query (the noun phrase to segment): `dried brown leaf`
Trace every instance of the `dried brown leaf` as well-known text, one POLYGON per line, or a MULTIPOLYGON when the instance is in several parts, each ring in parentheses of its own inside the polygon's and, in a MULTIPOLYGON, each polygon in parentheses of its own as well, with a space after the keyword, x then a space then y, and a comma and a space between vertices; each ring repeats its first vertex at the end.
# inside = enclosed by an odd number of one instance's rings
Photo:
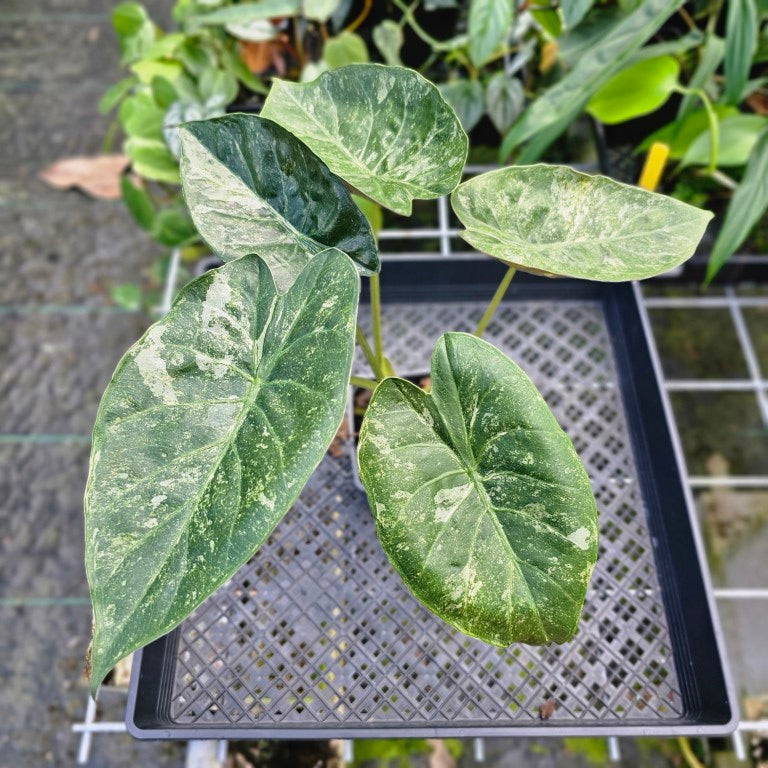
POLYGON ((130 162, 128 156, 115 154, 90 157, 72 157, 59 160, 42 170, 39 175, 42 180, 52 187, 59 189, 78 188, 94 198, 111 200, 120 198, 120 176, 130 162))

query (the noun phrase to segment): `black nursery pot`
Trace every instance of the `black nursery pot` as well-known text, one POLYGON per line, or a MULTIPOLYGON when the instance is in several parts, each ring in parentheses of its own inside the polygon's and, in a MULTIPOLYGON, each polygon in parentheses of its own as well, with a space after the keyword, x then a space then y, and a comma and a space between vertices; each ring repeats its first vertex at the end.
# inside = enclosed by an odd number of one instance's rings
MULTIPOLYGON (((143 649, 133 667, 127 715, 128 731, 143 739, 419 737, 726 734, 735 728, 737 715, 698 540, 694 531, 648 337, 648 325, 631 284, 611 285, 519 275, 484 336, 525 368, 569 434, 592 477, 601 523, 600 553, 577 636, 564 645, 494 647, 464 636, 421 606, 406 588, 380 548, 365 495, 356 487, 348 452, 327 453, 296 503, 259 552, 177 629, 143 649)), ((386 349, 401 375, 423 372, 437 337, 445 330, 471 330, 505 270, 497 262, 449 260, 439 262, 389 262, 382 274, 386 349)), ((355 372, 367 373, 362 359, 355 372)))

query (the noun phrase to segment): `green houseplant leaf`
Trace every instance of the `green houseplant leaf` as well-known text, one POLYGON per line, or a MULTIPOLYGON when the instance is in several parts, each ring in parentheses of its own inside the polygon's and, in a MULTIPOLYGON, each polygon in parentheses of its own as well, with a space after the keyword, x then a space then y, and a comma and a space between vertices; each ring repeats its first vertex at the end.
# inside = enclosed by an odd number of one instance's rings
POLYGON ((592 95, 613 76, 627 66, 641 46, 681 4, 681 0, 646 0, 631 13, 613 26, 576 60, 571 71, 555 85, 543 93, 523 114, 507 134, 500 149, 500 160, 506 159, 515 147, 542 133, 546 133, 546 142, 537 142, 536 151, 521 155, 520 162, 532 162, 573 120, 582 110, 592 95))
POLYGON ((471 79, 457 79, 438 85, 442 97, 453 107, 465 132, 470 132, 483 116, 485 109, 485 102, 483 85, 477 80, 471 79))
POLYGON ((428 608, 463 632, 493 644, 565 642, 575 634, 597 551, 597 513, 589 479, 570 441, 523 370, 487 342, 463 333, 447 333, 439 339, 432 357, 431 396, 406 380, 391 378, 382 382, 372 397, 360 434, 359 464, 382 546, 409 588, 428 608))
POLYGON ((91 686, 94 692, 109 669, 124 655, 170 630, 236 571, 259 547, 296 498, 332 440, 344 412, 353 352, 359 280, 349 258, 332 248, 311 260, 286 294, 278 294, 265 261, 251 255, 207 273, 186 286, 167 316, 153 325, 120 362, 102 400, 94 429, 90 473, 86 493, 86 562, 94 609, 91 686))
POLYGON ((368 51, 364 40, 359 35, 345 30, 337 36, 328 40, 324 46, 323 59, 327 66, 332 69, 339 68, 353 64, 365 63, 369 61, 368 51))
POLYGON ((345 67, 321 74, 315 81, 299 84, 275 80, 261 114, 281 125, 307 144, 332 170, 361 192, 382 205, 404 215, 410 215, 413 198, 434 198, 451 192, 460 180, 468 149, 468 140, 454 112, 446 103, 435 86, 413 70, 374 64, 345 67))
POLYGON ((707 269, 706 283, 709 283, 736 250, 744 241, 753 227, 768 208, 768 127, 765 127, 760 135, 751 152, 744 177, 735 192, 729 204, 722 227, 713 247, 707 269))
POLYGON ((256 252, 268 262, 278 288, 283 290, 289 286, 312 256, 331 246, 347 253, 365 274, 379 270, 379 262, 375 242, 369 225, 344 186, 310 150, 290 133, 275 123, 254 115, 234 114, 211 120, 188 123, 180 129, 182 147, 181 166, 182 183, 189 210, 201 236, 222 259, 231 260, 256 252))
POLYGON ((477 176, 460 185, 452 197, 453 209, 466 228, 460 235, 475 248, 527 271, 605 281, 622 281, 646 278, 667 271, 692 256, 712 214, 682 202, 599 176, 589 176, 566 167, 535 165, 505 168, 477 176))
POLYGON ((680 68, 678 61, 671 56, 661 56, 640 61, 617 74, 596 92, 589 101, 586 108, 589 113, 602 122, 608 124, 617 124, 653 112, 664 104, 677 87, 680 68))
POLYGON ((487 114, 499 133, 505 133, 523 110, 525 100, 523 88, 520 79, 513 77, 509 77, 505 72, 501 71, 494 74, 488 82, 485 95, 487 114))
POLYGON ((737 104, 742 100, 744 87, 749 77, 753 57, 757 49, 759 26, 757 9, 755 0, 730 0, 727 4, 725 53, 724 69, 725 73, 725 99, 727 103, 737 104))
POLYGON ((513 19, 513 3, 509 0, 471 0, 468 23, 469 45, 469 55, 472 62, 476 67, 482 66, 505 40, 513 19))
MULTIPOLYGON (((721 119, 719 126, 720 135, 719 140, 718 167, 731 167, 744 165, 747 161, 759 135, 768 123, 766 117, 754 114, 732 114, 721 119)), ((691 143, 681 161, 681 167, 693 165, 707 165, 711 151, 711 133, 706 127, 691 143)))

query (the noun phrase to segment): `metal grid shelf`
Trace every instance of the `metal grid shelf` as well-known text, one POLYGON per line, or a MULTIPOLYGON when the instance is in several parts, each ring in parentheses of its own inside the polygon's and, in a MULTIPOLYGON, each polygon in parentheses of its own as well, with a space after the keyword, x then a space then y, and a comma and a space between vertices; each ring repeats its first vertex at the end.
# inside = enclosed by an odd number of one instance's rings
MULTIPOLYGON (((540 279, 511 294, 539 290, 540 298, 505 301, 486 337, 524 366, 569 432, 590 473, 601 514, 602 546, 578 638, 564 646, 495 648, 461 635, 420 606, 394 573, 378 543, 365 496, 356 488, 348 456, 326 456, 297 502, 253 560, 168 637, 146 650, 132 687, 128 728, 138 737, 280 737, 463 734, 662 733, 727 730, 730 718, 727 707, 713 716, 687 667, 689 661, 679 588, 668 573, 663 594, 655 560, 663 557, 661 511, 648 475, 659 471, 646 463, 638 467, 632 433, 641 426, 635 413, 631 429, 623 397, 633 397, 630 409, 638 409, 638 394, 626 391, 627 378, 615 363, 611 337, 629 332, 616 326, 635 303, 629 286, 611 292, 562 283, 552 295, 552 282, 540 279), (556 713, 544 723, 539 708, 549 698, 556 703, 556 713)), ((392 361, 400 373, 424 372, 434 342, 444 329, 471 330, 485 302, 445 300, 441 302, 396 302, 384 306, 384 324, 392 361)), ((702 624, 696 630, 711 643, 708 665, 720 668, 713 637, 702 624)), ((687 599, 707 602, 701 585, 693 583, 687 599)), ((696 551, 681 543, 691 565, 697 563, 696 551)), ((363 360, 357 360, 357 371, 367 373, 363 360)))
MULTIPOLYGON (((677 298, 651 296, 641 297, 641 312, 644 317, 657 373, 660 382, 666 391, 696 390, 725 391, 743 384, 743 391, 753 391, 758 399, 763 399, 768 391, 768 379, 759 366, 753 367, 753 376, 748 380, 735 385, 732 380, 692 379, 685 381, 672 381, 665 379, 648 321, 648 309, 685 307, 694 310, 715 307, 727 307, 735 318, 746 307, 758 307, 768 309, 768 294, 744 296, 732 288, 727 288, 725 297, 708 295, 677 298)), ((439 199, 435 211, 436 219, 432 228, 411 229, 400 231, 390 226, 381 233, 384 251, 391 241, 409 239, 419 248, 410 254, 387 253, 383 258, 385 264, 398 259, 417 260, 434 260, 467 255, 457 252, 456 229, 451 227, 447 200, 439 199), (422 246, 423 241, 436 236, 439 242, 439 249, 432 252, 422 246)), ((673 440, 676 445, 680 469, 686 480, 685 490, 689 508, 694 509, 692 489, 719 486, 742 488, 768 489, 768 476, 732 476, 720 477, 688 476, 671 407, 665 397, 667 415, 673 440)), ((92 734, 126 730, 123 723, 99 722, 96 707, 89 699, 85 721, 74 725, 72 729, 81 734, 81 747, 78 758, 79 763, 86 764, 92 734)), ((768 600, 768 586, 756 588, 712 588, 707 577, 708 588, 718 601, 751 600, 768 600)), ((740 733, 768 731, 768 721, 741 719, 733 742, 737 758, 742 761, 746 760, 746 751, 740 733)), ((743 318, 736 324, 740 343, 747 357, 756 360, 749 329, 744 326, 743 318)), ((768 257, 737 254, 732 260, 732 264, 761 266, 768 263, 768 257)), ((171 269, 167 286, 165 309, 168 305, 175 283, 175 270, 171 269)), ((615 737, 608 737, 610 752, 613 761, 619 758, 618 742, 615 737)), ((475 751, 477 758, 483 753, 481 740, 477 740, 475 751)), ((178 265, 179 255, 175 254, 172 265, 178 265)), ((694 523, 697 540, 702 538, 694 523)), ((761 411, 765 420, 765 410, 761 402, 761 411)))

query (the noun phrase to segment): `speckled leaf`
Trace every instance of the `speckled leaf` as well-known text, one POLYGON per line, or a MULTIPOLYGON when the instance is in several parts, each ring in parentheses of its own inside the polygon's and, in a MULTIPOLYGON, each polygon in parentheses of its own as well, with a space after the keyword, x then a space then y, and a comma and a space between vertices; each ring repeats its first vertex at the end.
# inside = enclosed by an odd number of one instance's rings
POLYGON ((307 147, 279 125, 254 115, 234 114, 211 120, 188 123, 179 129, 182 147, 181 174, 186 201, 198 231, 216 253, 226 261, 256 252, 268 263, 278 288, 285 291, 314 254, 333 246, 347 253, 365 275, 379 269, 377 249, 370 227, 343 184, 307 147))
POLYGON ((468 140, 456 116, 434 85, 413 70, 374 64, 359 64, 324 73, 310 83, 274 82, 261 114, 280 124, 308 145, 333 171, 371 199, 401 214, 410 215, 413 199, 435 198, 451 192, 459 182, 467 153, 468 140))
POLYGON ((432 611, 465 633, 493 644, 565 642, 575 634, 597 550, 597 513, 589 479, 571 443, 531 381, 518 366, 487 342, 467 334, 449 333, 439 339, 432 357, 431 396, 403 379, 385 379, 375 391, 362 426, 359 449, 360 469, 384 550, 411 590, 432 611))
POLYGON ((526 271, 612 282, 647 278, 673 268, 691 256, 712 217, 711 213, 670 198, 600 176, 589 176, 561 166, 535 165, 505 168, 477 176, 459 186, 452 196, 453 209, 466 228, 460 235, 473 247, 526 271))
POLYGON ((265 260, 250 255, 205 274, 185 287, 170 312, 124 355, 104 395, 94 428, 90 474, 86 492, 86 563, 94 609, 91 687, 94 691, 110 668, 123 656, 172 629, 255 552, 294 501, 333 438, 344 411, 353 351, 359 281, 350 259, 333 248, 313 258, 286 294, 278 294, 265 260))

